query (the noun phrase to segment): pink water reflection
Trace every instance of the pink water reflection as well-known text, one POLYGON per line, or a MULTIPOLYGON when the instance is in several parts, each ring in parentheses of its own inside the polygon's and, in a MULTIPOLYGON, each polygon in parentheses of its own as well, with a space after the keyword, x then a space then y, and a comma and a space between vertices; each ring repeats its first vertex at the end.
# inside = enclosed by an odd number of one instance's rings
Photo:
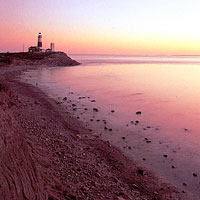
MULTIPOLYGON (((32 76, 32 82, 38 82, 40 87, 55 98, 67 96, 76 102, 79 96, 88 96, 97 101, 94 105, 88 100, 80 100, 79 105, 84 104, 92 109, 94 106, 99 108, 100 112, 95 115, 96 119, 107 117, 109 124, 113 129, 113 133, 108 135, 103 129, 100 129, 104 138, 108 139, 123 150, 137 161, 141 163, 141 157, 147 158, 146 166, 156 170, 157 174, 164 177, 180 187, 183 187, 182 183, 187 182, 188 188, 182 188, 200 196, 199 183, 200 180, 193 180, 192 172, 200 175, 200 110, 200 65, 189 64, 191 57, 185 64, 175 64, 176 62, 169 64, 154 64, 135 64, 134 62, 130 64, 117 64, 109 62, 102 62, 96 63, 88 62, 80 66, 69 68, 53 68, 36 72, 31 72, 32 76), (130 122, 133 120, 140 120, 139 125, 133 127, 130 122), (152 140, 152 144, 145 145, 144 137, 152 140), (126 134, 127 142, 120 141, 123 134, 126 134), (162 155, 167 153, 170 159, 166 160, 162 155), (135 111, 141 111, 143 115, 137 116, 135 111), (129 145, 133 148, 131 150, 123 149, 129 145), (171 164, 176 166, 175 170, 171 171, 171 164), (70 96, 68 92, 73 92, 75 96, 70 96), (113 108, 115 112, 112 116, 110 112, 113 108), (145 130, 148 125, 152 128, 149 130, 145 130)), ((88 115, 81 120, 89 120, 91 116, 88 115)), ((94 124, 92 128, 98 128, 99 124, 94 124)), ((196 58, 195 62, 199 62, 200 58, 196 58)), ((77 110, 77 114, 80 115, 81 111, 77 110)))
POLYGON ((193 136, 199 138, 200 120, 200 66, 196 65, 137 65, 122 65, 104 64, 106 65, 93 66, 55 69, 57 70, 44 71, 41 75, 44 82, 53 82, 60 87, 70 86, 77 93, 90 95, 97 99, 102 105, 113 105, 126 118, 130 118, 135 115, 136 110, 143 110, 143 116, 153 123, 167 127, 170 130, 187 128, 193 131, 193 136))

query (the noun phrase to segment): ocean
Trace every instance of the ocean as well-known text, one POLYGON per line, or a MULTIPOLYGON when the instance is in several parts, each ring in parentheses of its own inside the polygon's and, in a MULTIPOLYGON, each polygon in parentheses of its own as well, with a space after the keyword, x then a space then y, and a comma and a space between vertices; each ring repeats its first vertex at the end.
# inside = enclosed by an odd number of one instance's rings
POLYGON ((200 195, 200 84, 200 56, 123 56, 101 55, 69 55, 74 59, 82 63, 80 66, 68 67, 43 68, 40 70, 28 71, 22 77, 23 81, 36 85, 51 97, 62 103, 74 117, 83 122, 85 126, 92 130, 92 134, 100 136, 102 139, 110 141, 112 145, 116 146, 130 158, 151 171, 165 181, 179 187, 184 191, 188 191, 196 195, 200 195), (67 96, 67 101, 62 99, 67 96))

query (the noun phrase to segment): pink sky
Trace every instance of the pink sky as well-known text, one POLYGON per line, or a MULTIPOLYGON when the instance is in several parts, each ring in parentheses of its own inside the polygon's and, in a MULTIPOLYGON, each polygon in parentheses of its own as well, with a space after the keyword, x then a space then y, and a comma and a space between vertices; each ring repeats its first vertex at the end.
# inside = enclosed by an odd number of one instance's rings
POLYGON ((127 0, 123 1, 117 0, 86 0, 88 1, 80 0, 47 0, 36 0, 32 1, 22 0, 0 0, 0 25, 1 29, 0 34, 0 52, 12 51, 22 51, 24 43, 25 50, 32 45, 36 45, 38 32, 42 32, 44 48, 48 48, 51 41, 54 42, 57 50, 61 50, 71 54, 73 53, 106 54, 161 54, 199 54, 200 50, 200 30, 199 25, 200 13, 198 9, 200 6, 200 2, 196 0, 187 1, 185 0, 164 1, 154 0, 150 1, 142 0, 127 0))

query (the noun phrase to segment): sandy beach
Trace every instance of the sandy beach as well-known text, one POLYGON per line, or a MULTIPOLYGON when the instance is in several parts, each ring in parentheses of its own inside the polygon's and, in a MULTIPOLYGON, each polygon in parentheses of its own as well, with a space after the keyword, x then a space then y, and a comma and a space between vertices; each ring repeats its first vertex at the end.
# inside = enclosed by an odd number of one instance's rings
POLYGON ((106 141, 101 140, 98 136, 96 136, 79 121, 61 104, 50 98, 38 88, 26 83, 20 81, 18 78, 23 71, 43 68, 49 66, 48 62, 44 64, 40 63, 36 65, 25 64, 20 62, 12 64, 6 63, 1 65, 0 70, 0 105, 1 109, 0 116, 0 136, 1 160, 0 199, 46 199, 50 200, 57 199, 112 199, 120 200, 127 199, 142 200, 158 199, 162 200, 173 199, 196 199, 185 192, 165 183, 162 183, 160 179, 143 167, 130 160, 119 150, 106 141))

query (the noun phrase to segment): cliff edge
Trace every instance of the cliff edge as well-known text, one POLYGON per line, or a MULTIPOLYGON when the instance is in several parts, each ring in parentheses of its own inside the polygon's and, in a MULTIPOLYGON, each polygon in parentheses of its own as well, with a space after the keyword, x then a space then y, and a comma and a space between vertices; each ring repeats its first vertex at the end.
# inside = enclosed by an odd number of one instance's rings
POLYGON ((38 65, 57 66, 75 66, 80 64, 80 63, 70 58, 66 53, 62 52, 47 52, 33 53, 25 52, 21 52, 19 53, 1 53, 0 56, 0 66, 3 66, 8 65, 6 66, 15 65, 38 65))

